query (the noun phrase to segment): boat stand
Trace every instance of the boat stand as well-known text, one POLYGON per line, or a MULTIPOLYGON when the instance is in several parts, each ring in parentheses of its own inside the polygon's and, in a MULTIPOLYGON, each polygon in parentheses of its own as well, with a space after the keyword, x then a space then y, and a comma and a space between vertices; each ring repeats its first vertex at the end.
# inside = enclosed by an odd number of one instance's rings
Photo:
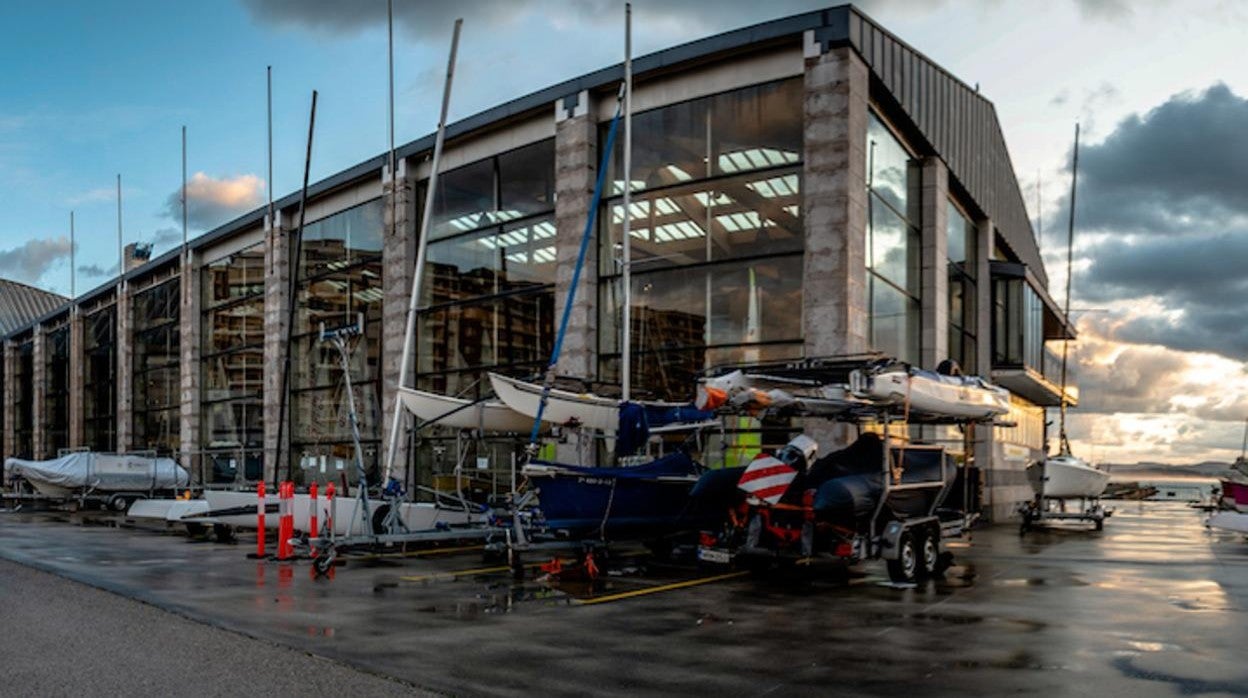
POLYGON ((1092 523, 1096 531, 1103 531, 1104 521, 1113 514, 1113 509, 1105 507, 1098 498, 1059 498, 1037 495, 1035 499, 1020 504, 1018 511, 1020 518, 1020 535, 1025 534, 1034 527, 1056 522, 1081 522, 1092 523), (1072 503, 1077 505, 1077 509, 1069 508, 1072 503))

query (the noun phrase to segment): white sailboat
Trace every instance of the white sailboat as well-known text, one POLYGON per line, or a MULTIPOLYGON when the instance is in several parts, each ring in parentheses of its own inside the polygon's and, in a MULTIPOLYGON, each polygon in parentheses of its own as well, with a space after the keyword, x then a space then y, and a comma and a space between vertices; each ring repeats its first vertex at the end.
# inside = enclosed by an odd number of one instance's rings
POLYGON ((475 401, 437 394, 406 387, 399 387, 398 391, 401 404, 410 413, 423 422, 433 422, 438 425, 459 429, 479 429, 489 432, 527 432, 532 426, 532 417, 517 412, 500 400, 475 401))
MULTIPOLYGON (((1071 498, 1096 499, 1104 493, 1109 479, 1109 474, 1072 454, 1066 432, 1068 357, 1068 339, 1063 338, 1060 390, 1059 427, 1059 453, 1029 467, 1028 471, 1029 479, 1037 494, 1044 498, 1071 498)), ((1078 155, 1078 125, 1076 125, 1075 143, 1072 166, 1072 180, 1068 237, 1067 271, 1064 315, 1069 325, 1071 292, 1073 271, 1073 244, 1078 155)))
MULTIPOLYGON (((257 528, 257 498, 256 492, 206 490, 203 495, 207 508, 182 517, 181 522, 225 524, 241 528, 257 528)), ((405 502, 400 505, 400 517, 409 530, 416 531, 433 529, 439 524, 463 524, 484 519, 483 515, 460 508, 451 508, 430 503, 415 503, 405 502)), ((372 533, 364 525, 359 499, 353 496, 335 498, 332 508, 335 534, 339 536, 372 533)), ((295 494, 291 501, 294 529, 307 532, 314 507, 309 494, 295 494)), ((277 494, 265 494, 266 509, 270 511, 265 520, 265 528, 277 529, 279 516, 275 513, 281 501, 277 494)), ((317 498, 318 526, 324 526, 331 513, 330 500, 322 496, 317 498)), ((372 511, 376 512, 383 502, 374 501, 372 511)))

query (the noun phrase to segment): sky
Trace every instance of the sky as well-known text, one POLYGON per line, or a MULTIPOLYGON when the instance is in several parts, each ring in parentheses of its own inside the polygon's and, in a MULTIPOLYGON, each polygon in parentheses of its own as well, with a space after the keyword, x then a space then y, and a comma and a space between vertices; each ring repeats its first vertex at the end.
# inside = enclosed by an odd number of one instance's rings
MULTIPOLYGON (((1083 401, 1069 423, 1076 453, 1105 462, 1229 460, 1237 456, 1248 406, 1248 127, 1248 74, 1238 70, 1248 38, 1248 5, 1227 0, 1057 0, 1053 2, 867 0, 858 4, 874 19, 984 94, 996 107, 1023 192, 1038 226, 1054 297, 1063 298, 1071 146, 1075 121, 1082 127, 1072 303, 1081 335, 1074 353, 1083 401)), ((123 241, 153 242, 157 254, 181 242, 181 127, 188 128, 189 234, 196 235, 298 188, 302 170, 311 90, 320 91, 311 178, 315 181, 384 151, 387 143, 385 2, 381 0, 224 0, 196 3, 133 0, 32 3, 0 1, 0 275, 67 295, 71 288, 69 218, 74 211, 78 294, 107 280, 117 264, 117 174, 121 175, 123 241), (274 165, 271 183, 266 164, 266 65, 273 69, 274 165)), ((396 133, 400 144, 433 131, 452 21, 465 18, 451 120, 621 60, 623 3, 612 0, 461 0, 451 3, 396 0, 396 133)), ((830 5, 826 2, 720 0, 711 11, 699 0, 637 0, 634 4, 635 55, 754 23, 830 5)))

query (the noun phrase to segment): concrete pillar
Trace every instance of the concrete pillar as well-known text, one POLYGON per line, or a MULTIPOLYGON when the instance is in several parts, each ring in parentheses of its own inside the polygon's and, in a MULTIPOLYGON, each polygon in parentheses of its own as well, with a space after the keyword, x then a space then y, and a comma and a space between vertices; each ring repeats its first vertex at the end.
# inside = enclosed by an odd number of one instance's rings
POLYGON ((30 398, 32 402, 32 450, 34 459, 39 460, 51 457, 46 451, 46 392, 47 386, 46 373, 47 329, 41 324, 35 326, 33 330, 32 391, 30 398))
MULTIPOLYGON (((869 314, 866 260, 867 229, 866 152, 868 116, 868 68, 849 47, 826 50, 808 31, 805 51, 803 205, 805 237, 803 308, 802 328, 805 354, 810 357, 863 352, 869 348, 869 314)), ((852 428, 818 420, 807 426, 807 433, 817 440, 826 453, 853 439, 852 428)))
POLYGON ((85 363, 84 358, 85 336, 85 325, 79 307, 75 305, 71 310, 69 323, 70 331, 70 354, 69 393, 68 397, 69 407, 68 446, 72 448, 78 448, 84 445, 85 436, 84 405, 83 393, 85 388, 85 363))
MULTIPOLYGON (((3 454, 5 459, 15 454, 16 448, 15 437, 16 415, 13 407, 16 395, 16 383, 15 376, 17 361, 15 345, 11 341, 5 340, 0 340, 0 351, 4 365, 4 372, 3 399, 2 413, 3 417, 2 441, 3 445, 3 454)), ((2 472, 3 459, 0 459, 0 472, 2 472)))
POLYGON ((920 361, 923 368, 934 369, 942 361, 949 358, 948 337, 949 318, 948 253, 947 237, 948 211, 948 168, 939 158, 930 157, 923 160, 921 180, 921 316, 920 361))
MULTIPOLYGON (((388 162, 383 171, 383 205, 384 239, 382 252, 383 314, 382 341, 382 389, 380 398, 382 407, 381 439, 383 444, 381 468, 384 468, 391 428, 397 403, 397 390, 403 361, 409 361, 409 371, 415 371, 414 356, 404 357, 403 352, 406 337, 407 315, 415 267, 417 233, 414 184, 409 178, 408 161, 401 159, 396 162, 397 177, 391 177, 388 162)), ((404 431, 400 436, 393 472, 400 476, 406 472, 408 441, 405 432, 411 421, 405 416, 402 423, 404 431)))
MULTIPOLYGON (((264 481, 273 483, 278 472, 285 473, 285 468, 278 468, 278 430, 281 394, 286 389, 282 382, 285 357, 289 307, 290 261, 290 236, 281 211, 275 211, 276 221, 265 221, 265 266, 267 271, 265 284, 264 315, 265 320, 263 420, 264 436, 264 481)), ((283 430, 283 443, 289 444, 289 430, 283 430)), ((287 404, 287 419, 293 405, 287 404)))
POLYGON ((116 430, 115 451, 121 454, 132 449, 133 421, 133 348, 134 342, 132 302, 132 290, 129 284, 122 282, 118 287, 116 309, 117 335, 116 351, 117 369, 115 377, 116 399, 116 430))
POLYGON ((179 379, 180 387, 180 463, 191 472, 193 482, 198 481, 202 485, 201 427, 200 411, 201 393, 201 295, 200 291, 201 279, 194 253, 189 250, 183 260, 180 281, 179 333, 180 345, 179 379))
MULTIPOLYGON (((596 110, 588 91, 583 91, 555 102, 556 138, 555 144, 556 192, 555 222, 556 226, 556 256, 555 317, 557 322, 564 312, 597 174, 598 161, 596 110)), ((593 378, 597 376, 598 270, 598 245, 590 244, 587 254, 557 369, 561 375, 593 378)))

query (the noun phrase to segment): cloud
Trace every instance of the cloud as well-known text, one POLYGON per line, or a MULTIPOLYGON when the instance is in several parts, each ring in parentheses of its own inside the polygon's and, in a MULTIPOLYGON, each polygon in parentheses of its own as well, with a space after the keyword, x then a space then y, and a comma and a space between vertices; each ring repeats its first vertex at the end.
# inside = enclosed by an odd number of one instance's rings
MULTIPOLYGON (((394 7, 396 26, 420 40, 447 41, 454 19, 463 18, 475 27, 496 28, 535 16, 557 29, 567 29, 579 24, 617 24, 622 22, 623 3, 610 0, 463 0, 459 2, 398 2, 394 7)), ((652 31, 689 33, 695 31, 733 26, 826 7, 828 3, 818 0, 775 0, 762 6, 752 0, 725 0, 714 5, 714 12, 708 12, 704 0, 634 0, 634 16, 652 31)), ((386 24, 387 8, 385 1, 371 0, 349 3, 338 0, 244 0, 244 4, 257 21, 280 26, 306 29, 324 35, 353 34, 386 24)))
MULTIPOLYGON (((187 215, 189 228, 200 230, 209 229, 259 207, 264 201, 265 181, 252 173, 217 179, 202 172, 196 172, 187 183, 187 215)), ((166 218, 180 223, 182 215, 181 191, 181 186, 169 195, 162 213, 166 218)), ((181 232, 177 231, 177 239, 181 240, 181 232)))
POLYGON ((39 280, 42 275, 62 260, 66 259, 70 256, 71 246, 69 238, 65 236, 47 239, 32 239, 15 248, 0 251, 0 277, 8 278, 24 283, 33 284, 39 280))
POLYGON ((1081 227, 1100 229, 1171 234, 1177 230, 1222 230, 1230 218, 1248 215, 1248 128, 1248 100, 1234 94, 1226 84, 1216 84, 1203 92, 1178 94, 1145 114, 1134 114, 1121 121, 1101 143, 1080 148, 1078 223, 1081 227))
POLYGON ((77 271, 79 276, 90 278, 111 277, 116 275, 118 266, 116 264, 106 267, 97 264, 79 265, 77 271))
POLYGON ((1133 16, 1132 5, 1126 0, 1074 0, 1075 5, 1084 19, 1106 21, 1115 21, 1127 19, 1133 16))

